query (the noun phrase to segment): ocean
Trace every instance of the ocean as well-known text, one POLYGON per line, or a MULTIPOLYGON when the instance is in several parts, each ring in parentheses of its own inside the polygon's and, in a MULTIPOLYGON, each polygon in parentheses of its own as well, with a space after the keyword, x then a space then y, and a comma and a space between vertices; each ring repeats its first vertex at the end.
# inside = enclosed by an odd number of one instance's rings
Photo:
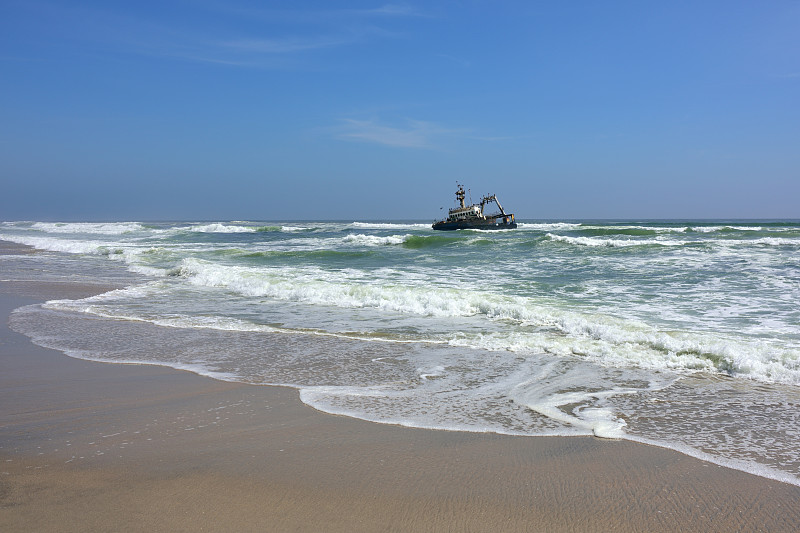
POLYGON ((36 247, 41 253, 0 256, 0 279, 105 283, 125 287, 82 300, 60 300, 20 308, 11 315, 11 327, 37 343, 86 360, 167 365, 224 380, 296 387, 303 402, 322 411, 378 422, 415 427, 522 435, 588 435, 649 443, 761 476, 800 485, 800 221, 522 221, 517 230, 436 232, 422 222, 130 222, 96 223, 0 222, 0 239, 36 247))

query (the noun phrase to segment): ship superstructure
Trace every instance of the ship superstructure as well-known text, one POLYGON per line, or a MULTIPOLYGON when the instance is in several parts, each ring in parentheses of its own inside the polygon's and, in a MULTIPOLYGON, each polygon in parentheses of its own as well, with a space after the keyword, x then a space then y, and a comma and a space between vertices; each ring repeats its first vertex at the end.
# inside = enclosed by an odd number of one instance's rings
POLYGON ((458 203, 457 207, 449 209, 448 216, 445 220, 436 221, 431 227, 435 230, 480 229, 512 229, 517 227, 513 214, 506 213, 494 194, 484 196, 478 204, 465 205, 465 191, 463 185, 457 184, 456 198, 458 203), (500 212, 488 215, 483 211, 489 203, 495 203, 500 212))

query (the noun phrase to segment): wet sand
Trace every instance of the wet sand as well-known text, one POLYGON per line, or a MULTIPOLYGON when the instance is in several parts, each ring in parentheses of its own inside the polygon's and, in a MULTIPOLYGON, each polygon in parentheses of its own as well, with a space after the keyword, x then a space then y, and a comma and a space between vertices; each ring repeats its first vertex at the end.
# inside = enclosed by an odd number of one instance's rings
POLYGON ((588 438, 531 438, 411 429, 328 415, 304 406, 293 389, 220 382, 186 372, 154 366, 106 364, 79 360, 35 345, 7 328, 7 316, 15 307, 54 298, 77 297, 100 292, 109 287, 55 283, 0 281, 0 531, 230 531, 795 531, 800 529, 800 488, 696 460, 673 451, 627 442, 588 438))

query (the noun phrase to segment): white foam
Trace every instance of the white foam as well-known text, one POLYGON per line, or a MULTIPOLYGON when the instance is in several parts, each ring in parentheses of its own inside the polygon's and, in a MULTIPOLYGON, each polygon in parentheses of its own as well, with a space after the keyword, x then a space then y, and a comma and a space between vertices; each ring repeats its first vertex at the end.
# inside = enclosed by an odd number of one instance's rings
POLYGON ((436 365, 431 368, 418 368, 417 371, 419 373, 419 377, 423 380, 427 380, 433 378, 437 378, 443 376, 445 373, 445 367, 441 365, 436 365))
POLYGON ((545 352, 559 355, 580 354, 609 365, 636 366, 645 368, 724 372, 767 381, 800 384, 800 348, 795 345, 778 345, 765 341, 701 332, 668 332, 640 322, 593 313, 583 313, 560 309, 521 297, 510 297, 483 291, 404 284, 366 283, 343 273, 338 274, 311 269, 264 269, 218 265, 187 258, 180 271, 190 282, 201 286, 225 288, 249 296, 353 309, 370 308, 410 315, 434 317, 466 317, 481 316, 495 320, 513 320, 525 329, 477 334, 462 333, 449 339, 453 345, 526 353, 545 352))
POLYGON ((200 225, 192 226, 188 228, 190 231, 206 233, 254 233, 258 231, 260 227, 235 225, 220 223, 212 223, 200 225))
POLYGON ((575 237, 559 235, 547 232, 546 236, 553 241, 582 246, 595 247, 625 247, 651 245, 672 246, 681 246, 687 243, 681 241, 637 238, 625 239, 600 238, 594 237, 575 237))
POLYGON ((105 255, 110 256, 123 253, 125 249, 123 245, 117 243, 93 241, 64 239, 64 238, 29 235, 9 234, 0 234, 0 239, 20 244, 24 244, 38 249, 43 250, 76 254, 105 255))
POLYGON ((55 223, 37 222, 31 225, 32 229, 49 233, 89 234, 106 235, 116 235, 145 230, 144 226, 137 222, 94 223, 55 223))
POLYGON ((569 364, 562 361, 555 361, 541 367, 531 376, 514 386, 509 394, 513 401, 549 418, 599 437, 617 439, 626 437, 626 422, 617 415, 608 403, 608 399, 622 395, 638 394, 644 390, 662 389, 670 384, 670 380, 652 381, 643 387, 626 387, 615 385, 603 375, 599 369, 589 364, 576 362, 569 364))
POLYGON ((101 302, 105 303, 124 300, 128 301, 132 299, 150 298, 163 293, 164 282, 160 280, 137 285, 133 285, 119 289, 112 290, 85 298, 76 300, 68 299, 51 300, 41 305, 49 309, 58 309, 74 311, 82 311, 85 306, 101 302))
POLYGON ((761 477, 793 485, 800 486, 800 476, 790 474, 768 466, 751 461, 723 457, 705 452, 679 442, 671 441, 662 441, 639 436, 626 435, 624 439, 673 450, 688 456, 716 465, 752 474, 761 477))
POLYGON ((399 235, 381 236, 361 234, 352 234, 346 236, 341 240, 345 243, 355 244, 365 246, 381 246, 402 244, 404 242, 411 236, 409 235, 399 235))
POLYGON ((579 223, 572 223, 554 222, 552 223, 518 223, 518 228, 521 229, 543 231, 548 231, 571 230, 578 229, 583 225, 579 223))
POLYGON ((657 226, 633 225, 582 225, 578 228, 581 230, 588 230, 617 231, 628 231, 632 230, 637 231, 641 230, 667 234, 672 233, 685 233, 689 230, 688 226, 679 227, 673 226, 657 226))
POLYGON ((692 229, 697 232, 706 233, 711 233, 723 231, 728 230, 728 231, 732 230, 745 232, 748 231, 761 231, 764 229, 759 226, 744 226, 719 225, 715 226, 692 226, 692 229))
POLYGON ((413 223, 378 223, 356 222, 352 222, 351 226, 356 228, 367 229, 371 229, 384 230, 382 229, 395 230, 410 229, 414 230, 421 229, 431 229, 431 224, 413 223))
POLYGON ((745 242, 750 243, 758 245, 777 246, 800 246, 800 239, 794 238, 764 237, 762 238, 756 239, 748 241, 742 241, 745 242))

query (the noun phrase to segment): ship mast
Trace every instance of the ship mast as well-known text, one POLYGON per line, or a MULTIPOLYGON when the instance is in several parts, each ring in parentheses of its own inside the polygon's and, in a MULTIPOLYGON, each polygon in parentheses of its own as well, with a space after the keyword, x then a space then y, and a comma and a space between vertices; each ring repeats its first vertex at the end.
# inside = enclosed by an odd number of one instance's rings
POLYGON ((458 185, 458 189, 456 193, 456 197, 460 204, 460 208, 464 208, 465 206, 465 192, 462 184, 456 184, 458 185))

